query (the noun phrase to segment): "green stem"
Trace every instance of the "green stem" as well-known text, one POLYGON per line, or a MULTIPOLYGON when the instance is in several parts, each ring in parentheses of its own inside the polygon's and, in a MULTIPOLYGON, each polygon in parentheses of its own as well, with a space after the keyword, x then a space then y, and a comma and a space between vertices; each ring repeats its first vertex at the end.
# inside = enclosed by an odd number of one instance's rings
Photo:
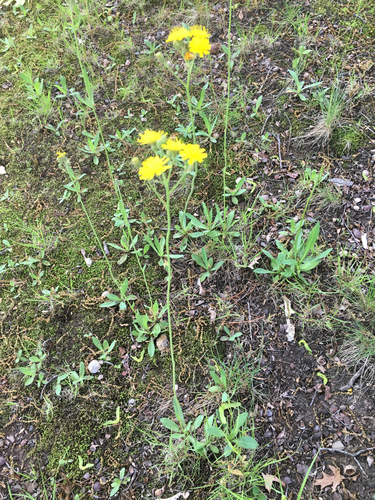
MULTIPOLYGON (((190 83, 191 75, 194 63, 192 63, 188 70, 187 82, 185 86, 189 111, 192 127, 193 139, 193 143, 196 144, 195 128, 194 117, 191 102, 190 87, 190 83)), ((192 179, 190 191, 185 203, 184 214, 186 214, 187 208, 194 190, 195 181, 196 173, 196 166, 194 166, 194 174, 192 179)))
POLYGON ((167 223, 166 246, 166 251, 168 271, 167 294, 168 327, 169 331, 169 339, 171 356, 172 366, 172 379, 174 395, 177 399, 176 388, 175 359, 174 358, 173 343, 172 326, 170 304, 170 294, 172 274, 169 243, 171 230, 170 198, 170 194, 168 180, 163 173, 163 182, 165 187, 166 195, 166 200, 165 204, 167 216, 167 223))
POLYGON ((223 181, 223 189, 224 209, 225 207, 226 200, 225 196, 226 188, 227 162, 227 140, 228 118, 229 114, 230 94, 230 88, 231 66, 231 41, 230 37, 231 33, 232 9, 232 0, 230 0, 229 5, 229 12, 228 35, 228 62, 227 85, 227 95, 226 110, 224 120, 224 158, 223 181))

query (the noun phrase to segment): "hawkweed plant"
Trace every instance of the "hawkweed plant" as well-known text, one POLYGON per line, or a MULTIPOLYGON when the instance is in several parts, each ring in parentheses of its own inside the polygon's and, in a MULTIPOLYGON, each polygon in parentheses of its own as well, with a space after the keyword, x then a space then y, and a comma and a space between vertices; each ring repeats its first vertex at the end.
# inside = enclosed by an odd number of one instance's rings
POLYGON ((177 137, 173 136, 168 138, 167 134, 162 131, 147 130, 140 134, 138 141, 141 145, 148 145, 154 154, 141 162, 138 157, 132 158, 132 163, 138 170, 139 178, 147 183, 166 211, 167 223, 167 231, 165 239, 165 256, 160 257, 164 262, 164 267, 167 273, 167 296, 166 300, 168 319, 169 342, 170 346, 172 365, 172 373, 174 397, 174 406, 179 408, 176 391, 175 363, 173 349, 172 326, 170 304, 170 293, 172 274, 171 259, 183 257, 179 255, 171 255, 170 250, 171 219, 170 206, 171 196, 191 172, 195 172, 197 164, 202 163, 207 156, 205 150, 196 144, 186 144, 177 137), (165 196, 161 195, 158 189, 159 185, 164 188, 165 196), (172 183, 172 177, 174 178, 177 173, 177 180, 172 183))

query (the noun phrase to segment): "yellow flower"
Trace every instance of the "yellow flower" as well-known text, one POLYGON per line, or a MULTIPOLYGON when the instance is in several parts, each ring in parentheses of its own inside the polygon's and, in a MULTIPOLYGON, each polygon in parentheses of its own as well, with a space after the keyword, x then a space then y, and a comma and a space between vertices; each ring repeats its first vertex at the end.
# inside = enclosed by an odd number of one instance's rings
POLYGON ((140 138, 139 136, 138 142, 143 145, 153 144, 160 140, 164 133, 163 131, 158 131, 158 132, 147 129, 144 133, 139 134, 140 138))
POLYGON ((190 36, 189 30, 186 29, 182 27, 176 27, 171 30, 171 31, 166 41, 166 42, 181 41, 185 38, 190 36))
POLYGON ((155 175, 160 175, 168 169, 171 168, 171 165, 166 165, 169 160, 167 157, 162 157, 156 156, 154 157, 150 157, 142 162, 142 166, 139 171, 139 178, 142 180, 149 180, 153 179, 155 175))
POLYGON ((56 153, 58 158, 62 158, 66 156, 66 152, 63 152, 57 151, 57 153, 56 153))
POLYGON ((166 143, 162 145, 162 148, 172 151, 174 151, 178 152, 185 147, 185 144, 181 141, 177 139, 169 138, 166 143))
POLYGON ((193 37, 191 41, 189 43, 189 48, 190 52, 199 54, 200 57, 202 57, 206 54, 210 53, 211 44, 210 44, 208 38, 193 37))
POLYGON ((195 161, 199 163, 202 163, 205 157, 206 159, 207 155, 204 150, 206 149, 200 148, 198 144, 186 144, 182 150, 180 150, 180 154, 183 160, 188 162, 189 165, 193 165, 195 161))
POLYGON ((197 25, 195 25, 191 27, 189 31, 189 36, 192 37, 204 38, 208 38, 212 35, 211 34, 207 32, 206 28, 203 26, 197 25))

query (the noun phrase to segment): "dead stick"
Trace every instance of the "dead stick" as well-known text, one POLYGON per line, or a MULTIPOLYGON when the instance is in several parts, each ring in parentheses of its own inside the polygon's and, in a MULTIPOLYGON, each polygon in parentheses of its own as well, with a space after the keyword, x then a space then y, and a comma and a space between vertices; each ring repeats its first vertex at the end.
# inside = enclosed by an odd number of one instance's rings
POLYGON ((364 367, 363 365, 352 377, 346 385, 341 387, 339 390, 342 391, 346 391, 353 387, 353 386, 355 382, 361 375, 363 371, 364 367))
MULTIPOLYGON (((321 449, 318 451, 323 451, 336 452, 344 454, 353 458, 356 462, 365 477, 368 477, 366 473, 357 459, 355 455, 343 450, 328 448, 319 448, 321 449)), ((365 451, 367 450, 361 450, 361 452, 365 451)))

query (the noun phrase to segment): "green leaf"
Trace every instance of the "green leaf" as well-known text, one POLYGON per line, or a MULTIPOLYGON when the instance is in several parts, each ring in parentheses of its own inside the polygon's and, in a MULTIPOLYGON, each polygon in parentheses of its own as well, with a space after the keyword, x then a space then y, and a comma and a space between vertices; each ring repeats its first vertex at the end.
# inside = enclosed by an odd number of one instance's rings
POLYGON ((37 363, 41 361, 40 358, 39 358, 35 356, 32 356, 28 359, 30 359, 30 361, 34 362, 34 363, 36 362, 37 363))
POLYGON ((310 251, 314 246, 319 236, 320 228, 320 224, 318 221, 317 223, 311 231, 307 240, 304 253, 301 258, 302 262, 304 259, 310 251))
POLYGON ((179 432, 180 430, 179 426, 174 422, 171 420, 167 418, 161 418, 160 421, 166 428, 172 431, 179 432))
POLYGON ((108 299, 111 301, 115 301, 120 302, 121 298, 113 294, 107 294, 106 297, 108 299))
POLYGON ((204 419, 204 415, 199 415, 196 419, 193 425, 194 429, 198 429, 201 425, 204 419))
POLYGON ((103 347, 101 343, 98 338, 94 337, 92 337, 92 340, 94 344, 100 351, 103 350, 103 347))
POLYGON ((235 441, 237 445, 243 448, 248 449, 255 449, 259 446, 258 445, 257 441, 253 438, 249 436, 243 436, 235 441))
POLYGON ((36 374, 29 369, 30 368, 24 367, 19 367, 18 370, 22 372, 25 375, 29 376, 33 376, 36 374))
POLYGON ((211 427, 207 429, 207 434, 210 435, 220 438, 225 436, 225 434, 222 430, 217 427, 211 427))
POLYGON ((178 400, 175 395, 173 398, 173 404, 175 411, 176 417, 183 427, 185 427, 185 422, 182 409, 178 400))
POLYGON ((115 301, 111 302, 106 302, 102 304, 100 304, 100 307, 110 307, 115 306, 119 303, 118 302, 114 302, 115 301))
POLYGON ((258 268, 254 269, 254 271, 256 274, 269 274, 271 273, 272 275, 272 271, 261 268, 258 268))
POLYGON ((154 356, 155 352, 155 345, 153 339, 154 338, 151 338, 148 345, 148 353, 151 358, 154 356))

